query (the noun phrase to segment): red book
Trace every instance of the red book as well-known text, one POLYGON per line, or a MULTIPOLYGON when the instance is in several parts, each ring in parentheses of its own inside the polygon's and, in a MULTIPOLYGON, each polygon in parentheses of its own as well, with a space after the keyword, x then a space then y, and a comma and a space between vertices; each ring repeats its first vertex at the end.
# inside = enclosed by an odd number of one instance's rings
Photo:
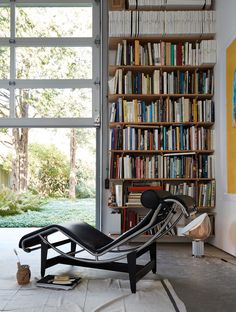
POLYGON ((129 186, 128 189, 129 192, 140 192, 148 190, 161 190, 163 189, 162 186, 151 186, 145 185, 147 186, 129 186))
POLYGON ((182 62, 182 43, 178 43, 177 46, 177 66, 181 66, 183 65, 182 62))
POLYGON ((128 229, 129 229, 135 226, 137 223, 136 219, 137 215, 134 211, 130 210, 128 213, 128 229))

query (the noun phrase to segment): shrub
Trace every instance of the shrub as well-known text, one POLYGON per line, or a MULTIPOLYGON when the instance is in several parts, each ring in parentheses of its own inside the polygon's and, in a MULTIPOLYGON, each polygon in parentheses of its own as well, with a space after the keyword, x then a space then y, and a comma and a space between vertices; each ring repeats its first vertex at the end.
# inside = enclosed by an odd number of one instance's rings
POLYGON ((32 192, 41 194, 45 196, 56 197, 66 197, 68 194, 69 172, 69 165, 68 161, 63 153, 58 150, 56 146, 52 145, 48 146, 37 144, 32 144, 29 146, 30 158, 30 175, 29 188, 32 192))
POLYGON ((95 196, 95 166, 86 161, 78 160, 77 173, 76 198, 94 198, 95 196))
POLYGON ((3 188, 0 192, 0 216, 7 216, 14 215, 26 212, 31 210, 32 211, 36 211, 40 210, 43 204, 45 204, 46 200, 41 197, 37 195, 33 195, 32 193, 28 192, 20 193, 16 193, 13 191, 7 188, 3 188))

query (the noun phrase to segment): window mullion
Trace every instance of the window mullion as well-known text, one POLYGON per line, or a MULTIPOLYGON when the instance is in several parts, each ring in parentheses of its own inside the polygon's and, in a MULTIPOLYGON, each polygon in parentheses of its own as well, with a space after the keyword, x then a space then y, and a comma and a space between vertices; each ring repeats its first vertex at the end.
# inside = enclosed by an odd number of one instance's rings
POLYGON ((15 116, 15 89, 14 85, 16 77, 16 58, 14 42, 15 42, 16 26, 16 20, 15 8, 16 10, 15 2, 11 2, 10 5, 10 37, 11 37, 9 41, 10 45, 10 79, 9 83, 10 97, 10 118, 14 118, 15 116))
POLYGON ((1 121, 1 127, 12 127, 31 128, 35 128, 33 127, 39 128, 43 127, 48 128, 52 127, 53 128, 77 127, 83 127, 87 128, 89 127, 93 128, 94 126, 94 122, 93 118, 88 118, 85 117, 81 118, 2 118, 1 121))
POLYGON ((94 39, 95 38, 91 37, 65 38, 53 38, 55 37, 49 38, 51 37, 47 38, 46 37, 42 38, 35 38, 32 37, 28 38, 16 38, 15 42, 15 46, 18 47, 95 47, 94 39))
POLYGON ((99 10, 99 6, 96 2, 93 5, 93 35, 95 46, 92 51, 92 68, 93 72, 92 75, 94 83, 94 87, 92 91, 93 92, 92 97, 93 101, 92 106, 93 111, 94 123, 97 126, 101 125, 100 124, 101 118, 100 113, 101 115, 100 108, 100 88, 101 84, 100 77, 100 53, 99 53, 101 45, 100 46, 101 41, 100 34, 101 32, 100 27, 99 10), (96 39, 97 43, 96 45, 95 41, 96 39))
POLYGON ((35 79, 29 80, 25 79, 21 79, 19 80, 15 80, 15 87, 18 88, 95 88, 94 81, 91 79, 59 79, 61 80, 55 79, 35 79))

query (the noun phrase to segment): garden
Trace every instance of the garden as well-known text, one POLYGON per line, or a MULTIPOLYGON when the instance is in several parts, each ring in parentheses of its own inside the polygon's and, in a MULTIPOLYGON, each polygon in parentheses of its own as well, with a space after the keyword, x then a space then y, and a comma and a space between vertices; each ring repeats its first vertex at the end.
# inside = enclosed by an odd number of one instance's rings
POLYGON ((29 140, 27 156, 28 164, 27 171, 24 171, 27 181, 27 185, 24 189, 19 187, 20 183, 20 176, 18 173, 18 188, 14 187, 13 178, 14 171, 13 164, 13 154, 14 150, 12 146, 4 154, 3 142, 9 139, 9 133, 0 133, 1 158, 4 160, 0 166, 0 227, 39 227, 57 223, 84 221, 95 227, 95 148, 95 131, 92 129, 76 129, 74 134, 76 142, 76 147, 74 152, 75 162, 72 169, 70 156, 71 154, 71 129, 30 129, 29 134, 29 140), (75 172, 72 178, 72 172, 75 172))
POLYGON ((18 214, 0 217, 0 228, 31 227, 38 227, 45 226, 51 224, 62 224, 60 223, 83 221, 88 223, 93 226, 95 226, 95 198, 87 198, 83 199, 77 199, 72 201, 67 199, 52 199, 48 200, 48 202, 41 205, 40 209, 34 210, 29 209, 24 212, 18 214))
MULTIPOLYGON (((24 127, 0 128, 0 227, 22 227, 39 226, 70 221, 83 220, 93 225, 95 224, 95 198, 96 132, 94 128, 50 128, 28 128, 24 127)), ((57 120, 56 124, 61 127, 61 118, 92 118, 92 87, 74 87, 73 80, 81 80, 92 79, 92 47, 61 45, 57 46, 53 45, 46 46, 28 45, 15 48, 13 54, 8 47, 0 47, 0 80, 4 81, 10 78, 11 67, 16 69, 14 79, 34 81, 44 81, 44 87, 38 85, 32 88, 26 85, 20 88, 0 88, 0 118, 7 119, 11 116, 19 120, 40 118, 57 120), (61 80, 66 80, 68 84, 62 86, 61 80), (14 62, 10 61, 11 55, 15 55, 14 62), (55 88, 55 80, 60 86, 55 88)), ((48 8, 43 6, 34 7, 16 6, 14 31, 17 38, 26 38, 29 42, 32 38, 61 38, 85 36, 89 37, 92 33, 92 10, 89 6, 70 8, 71 7, 48 8), (44 24, 40 21, 44 15, 44 24)), ((0 37, 9 37, 10 30, 13 26, 10 8, 3 6, 0 10, 0 37)))

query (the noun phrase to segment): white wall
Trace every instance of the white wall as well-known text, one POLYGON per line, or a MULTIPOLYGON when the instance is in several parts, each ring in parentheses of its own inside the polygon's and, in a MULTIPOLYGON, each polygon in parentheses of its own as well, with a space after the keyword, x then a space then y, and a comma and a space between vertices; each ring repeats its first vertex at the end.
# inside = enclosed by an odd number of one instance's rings
MULTIPOLYGON (((216 158, 216 180, 217 186, 216 190, 217 194, 216 207, 216 235, 212 242, 217 247, 235 256, 236 256, 236 194, 234 195, 227 194, 226 156, 226 48, 236 37, 236 21, 235 17, 236 7, 236 0, 216 0, 217 36, 217 64, 215 68, 215 92, 216 114, 216 138, 215 142, 216 158)), ((236 169, 236 159, 235 161, 235 171, 236 169)))

